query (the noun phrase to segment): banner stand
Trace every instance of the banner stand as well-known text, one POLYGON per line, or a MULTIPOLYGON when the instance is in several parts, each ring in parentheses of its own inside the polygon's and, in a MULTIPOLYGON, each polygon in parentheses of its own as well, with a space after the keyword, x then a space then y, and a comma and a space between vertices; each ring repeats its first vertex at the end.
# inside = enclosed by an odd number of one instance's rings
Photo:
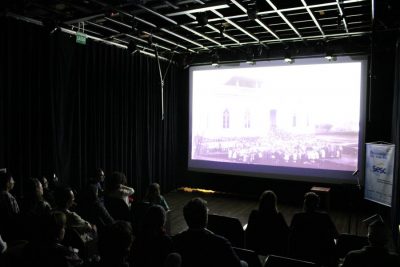
POLYGON ((375 142, 371 143, 366 143, 365 180, 364 199, 379 203, 383 205, 391 207, 392 198, 393 176, 394 164, 395 150, 395 146, 396 145, 384 142, 375 142))

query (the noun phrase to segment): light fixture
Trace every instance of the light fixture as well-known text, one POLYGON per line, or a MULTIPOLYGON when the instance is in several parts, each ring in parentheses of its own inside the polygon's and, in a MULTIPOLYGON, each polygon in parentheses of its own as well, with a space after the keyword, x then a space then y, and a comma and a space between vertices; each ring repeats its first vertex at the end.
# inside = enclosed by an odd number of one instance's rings
POLYGON ((212 64, 211 65, 215 67, 218 67, 219 65, 219 57, 216 51, 212 54, 212 62, 211 60, 212 64))
POLYGON ((337 27, 338 29, 342 29, 344 25, 343 22, 345 18, 344 14, 343 14, 339 12, 338 11, 337 20, 337 27))
POLYGON ((221 38, 224 37, 225 27, 222 23, 219 28, 219 33, 221 38))
POLYGON ((133 54, 137 52, 137 47, 136 43, 132 40, 128 43, 127 48, 129 54, 133 54))
POLYGON ((254 65, 255 63, 254 57, 254 53, 252 49, 249 47, 246 52, 246 63, 250 65, 254 65))
POLYGON ((285 54, 284 61, 287 63, 292 63, 293 61, 293 59, 292 59, 289 51, 287 50, 285 50, 285 54))
POLYGON ((208 16, 206 12, 201 12, 203 13, 199 13, 196 17, 196 19, 198 23, 198 25, 203 26, 207 25, 208 23, 208 16))
POLYGON ((139 32, 138 27, 138 21, 136 19, 132 18, 130 24, 130 25, 132 29, 132 35, 137 36, 139 32))
MULTIPOLYGON (((260 56, 263 54, 263 46, 261 43, 257 48, 257 55, 260 56)), ((265 46, 269 48, 266 49, 268 49, 270 48, 267 46, 265 46)))
POLYGON ((151 46, 153 45, 153 35, 152 34, 148 36, 148 45, 151 46))
POLYGON ((336 58, 331 51, 328 50, 325 55, 325 59, 327 59, 329 61, 334 61, 336 58))
POLYGON ((325 59, 329 61, 335 60, 335 56, 334 58, 333 54, 330 42, 331 41, 327 40, 324 43, 325 59))
POLYGON ((247 7, 247 11, 248 19, 251 20, 256 20, 257 18, 257 14, 258 10, 257 9, 257 5, 255 1, 253 1, 249 3, 247 7))
POLYGON ((45 18, 42 23, 45 29, 45 31, 49 33, 50 35, 54 33, 59 30, 59 27, 57 25, 58 23, 54 20, 49 18, 45 18))

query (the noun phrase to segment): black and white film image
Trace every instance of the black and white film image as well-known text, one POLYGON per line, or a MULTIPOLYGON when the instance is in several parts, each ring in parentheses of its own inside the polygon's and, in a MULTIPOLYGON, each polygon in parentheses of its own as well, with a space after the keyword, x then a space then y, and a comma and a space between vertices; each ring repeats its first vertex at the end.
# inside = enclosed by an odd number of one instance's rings
POLYGON ((361 66, 359 62, 337 64, 301 65, 231 69, 217 69, 192 71, 191 159, 208 161, 319 169, 350 171, 357 169, 358 159, 360 111, 361 66))

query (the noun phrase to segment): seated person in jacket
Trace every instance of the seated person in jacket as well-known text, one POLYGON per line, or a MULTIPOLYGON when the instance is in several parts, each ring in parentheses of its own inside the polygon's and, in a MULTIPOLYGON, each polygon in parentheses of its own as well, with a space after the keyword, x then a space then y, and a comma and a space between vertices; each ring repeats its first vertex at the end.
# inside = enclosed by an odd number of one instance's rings
POLYGON ((351 251, 347 254, 344 260, 342 267, 381 267, 379 266, 391 267, 400 266, 400 258, 398 254, 390 253, 386 247, 388 240, 388 234, 385 226, 383 222, 378 220, 369 225, 368 230, 368 237, 369 245, 359 250, 351 251))
POLYGON ((132 256, 133 266, 138 267, 155 267, 162 266, 168 255, 172 252, 173 246, 171 237, 167 235, 165 228, 166 220, 166 212, 163 207, 156 205, 152 205, 147 211, 144 218, 132 247, 132 256))
POLYGON ((130 207, 130 202, 129 197, 133 195, 135 191, 134 189, 126 185, 127 184, 127 180, 126 175, 120 172, 113 172, 111 176, 107 177, 105 181, 105 195, 108 197, 118 198, 124 200, 128 207, 130 207))
POLYGON ((81 237, 84 241, 89 241, 95 238, 97 234, 97 230, 96 226, 85 220, 79 215, 75 212, 70 210, 75 204, 75 197, 73 192, 71 188, 67 187, 59 187, 55 192, 55 197, 56 209, 65 213, 66 217, 66 226, 76 230, 80 233, 81 237))
POLYGON ((338 238, 338 232, 330 216, 326 213, 317 211, 319 204, 319 196, 313 192, 309 192, 305 194, 304 199, 303 212, 298 213, 293 216, 290 228, 291 231, 289 245, 289 254, 291 257, 313 262, 321 265, 330 266, 337 266, 337 257, 335 251, 335 239, 338 238))
POLYGON ((12 189, 14 188, 15 182, 12 176, 9 172, 0 172, 0 225, 0 233, 5 241, 16 240, 18 235, 18 230, 16 226, 20 212, 20 208, 18 203, 15 197, 11 193, 12 189))
MULTIPOLYGON (((229 241, 223 237, 215 234, 207 229, 206 229, 208 218, 208 209, 204 200, 200 198, 194 198, 187 203, 184 207, 183 212, 185 220, 188 226, 187 230, 178 234, 173 237, 173 242, 176 249, 182 258, 182 267, 201 267, 205 266, 212 267, 228 266, 232 267, 236 266, 241 267, 242 263, 234 251, 229 241)), ((243 266, 247 266, 247 264, 243 262, 243 266)))
POLYGON ((149 185, 144 201, 149 203, 153 205, 159 205, 164 208, 165 211, 169 211, 170 209, 165 199, 161 194, 160 189, 160 185, 157 183, 153 183, 149 185))
POLYGON ((133 240, 133 237, 131 225, 125 221, 118 221, 118 220, 113 223, 108 225, 104 229, 104 231, 100 233, 98 243, 98 248, 100 255, 100 262, 94 266, 103 267, 130 267, 128 260, 133 240))
POLYGON ((23 258, 24 266, 31 266, 54 267, 54 266, 67 267, 81 266, 83 262, 74 249, 66 247, 62 243, 65 235, 66 223, 66 217, 64 213, 60 211, 54 211, 44 216, 41 226, 39 230, 40 234, 36 236, 39 238, 33 240, 26 245, 23 251, 23 258))

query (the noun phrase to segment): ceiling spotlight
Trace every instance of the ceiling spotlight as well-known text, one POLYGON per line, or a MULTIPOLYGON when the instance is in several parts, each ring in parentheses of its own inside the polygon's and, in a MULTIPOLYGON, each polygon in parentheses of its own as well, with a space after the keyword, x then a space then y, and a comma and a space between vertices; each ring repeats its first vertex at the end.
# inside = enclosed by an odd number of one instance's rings
POLYGON ((219 57, 217 53, 218 52, 214 52, 212 55, 212 63, 211 65, 215 67, 218 67, 219 65, 219 57))
POLYGON ((345 19, 344 14, 338 13, 337 18, 337 27, 338 29, 342 29, 344 25, 343 24, 343 20, 345 19))
POLYGON ((257 19, 258 7, 257 1, 255 0, 250 0, 247 6, 247 12, 248 18, 249 20, 253 20, 257 19))
POLYGON ((249 47, 247 50, 246 55, 246 63, 250 65, 254 65, 255 63, 253 50, 249 47))
POLYGON ((199 13, 196 17, 196 19, 198 23, 200 26, 204 26, 208 24, 208 16, 206 12, 201 12, 203 13, 199 13))
POLYGON ((221 38, 224 37, 225 28, 223 24, 221 24, 219 28, 219 33, 221 38))
POLYGON ((128 43, 127 48, 129 54, 133 54, 137 52, 137 47, 136 43, 132 40, 128 43))
POLYGON ((285 57, 284 61, 287 63, 291 63, 294 61, 289 57, 285 57))
POLYGON ((148 40, 146 41, 148 41, 148 45, 151 46, 153 45, 153 35, 152 34, 148 36, 148 40))
POLYGON ((253 20, 257 19, 257 10, 255 5, 252 5, 248 7, 247 12, 248 18, 249 20, 253 20))
POLYGON ((57 25, 58 23, 54 20, 49 18, 45 18, 42 23, 45 29, 45 31, 49 33, 50 34, 52 34, 59 30, 58 26, 57 25))
POLYGON ((328 51, 327 50, 325 57, 325 59, 329 60, 327 61, 331 61, 335 60, 335 57, 332 52, 328 51))
POLYGON ((291 56, 289 51, 287 50, 286 49, 285 54, 284 61, 287 63, 292 63, 293 61, 292 57, 291 56))
POLYGON ((139 31, 138 28, 138 23, 136 19, 132 19, 130 25, 132 29, 132 34, 136 36, 137 36, 139 31))
POLYGON ((257 48, 257 55, 260 56, 263 54, 263 46, 261 43, 257 48))

